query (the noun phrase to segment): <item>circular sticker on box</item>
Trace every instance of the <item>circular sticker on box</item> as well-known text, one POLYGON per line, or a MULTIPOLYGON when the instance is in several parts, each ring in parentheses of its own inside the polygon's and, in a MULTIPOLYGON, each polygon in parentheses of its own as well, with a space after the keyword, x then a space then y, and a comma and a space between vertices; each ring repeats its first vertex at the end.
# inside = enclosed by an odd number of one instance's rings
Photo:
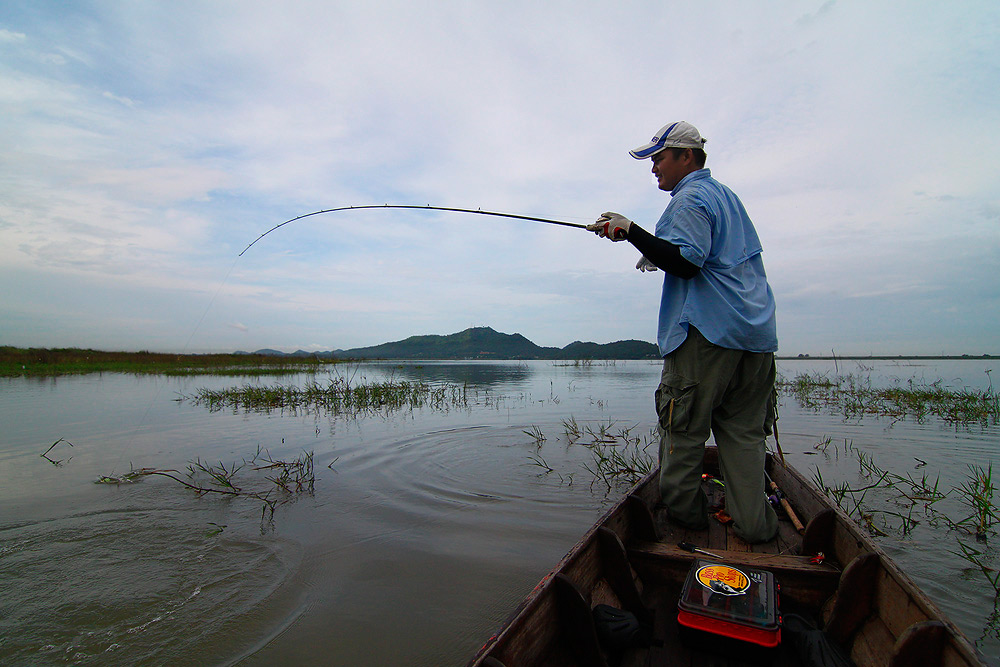
POLYGON ((699 568, 696 574, 697 579, 700 584, 715 593, 726 595, 742 595, 750 588, 750 579, 741 571, 736 568, 724 565, 710 565, 699 568))

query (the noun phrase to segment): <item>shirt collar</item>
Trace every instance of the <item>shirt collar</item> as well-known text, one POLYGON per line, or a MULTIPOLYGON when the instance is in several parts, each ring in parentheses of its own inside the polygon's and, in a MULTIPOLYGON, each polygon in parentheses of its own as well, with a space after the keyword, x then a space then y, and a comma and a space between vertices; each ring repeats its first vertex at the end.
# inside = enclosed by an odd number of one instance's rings
POLYGON ((709 168, 703 168, 692 172, 682 178, 671 192, 671 196, 675 196, 677 194, 685 187, 694 181, 706 179, 711 177, 711 173, 709 168))

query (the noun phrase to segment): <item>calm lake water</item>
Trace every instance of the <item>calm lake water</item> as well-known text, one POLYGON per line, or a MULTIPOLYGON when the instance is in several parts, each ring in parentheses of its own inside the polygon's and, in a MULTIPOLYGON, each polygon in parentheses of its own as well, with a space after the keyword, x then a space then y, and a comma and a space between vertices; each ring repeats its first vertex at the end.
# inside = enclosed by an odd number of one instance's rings
MULTIPOLYGON (((533 362, 367 364, 333 369, 328 374, 257 379, 217 377, 173 378, 114 374, 0 381, 0 663, 7 665, 74 664, 206 664, 463 665, 515 606, 621 492, 593 480, 590 449, 567 441, 564 421, 647 437, 654 425, 652 394, 659 379, 659 363, 630 361, 586 366, 533 362), (339 416, 313 409, 258 412, 228 409, 214 412, 188 398, 202 388, 320 383, 339 378, 357 384, 390 378, 467 386, 467 404, 339 416), (183 480, 190 461, 229 466, 253 459, 261 448, 277 461, 313 452, 317 480, 311 493, 300 493, 263 520, 260 501, 198 494, 161 475, 118 486, 93 483, 100 477, 144 467, 176 470, 183 480)), ((997 458, 1000 432, 995 424, 954 425, 932 417, 924 420, 856 417, 801 406, 785 396, 779 421, 782 449, 804 475, 860 485, 855 451, 862 450, 898 474, 939 476, 944 490, 965 482, 969 464, 987 465, 997 458)), ((992 660, 1000 654, 993 588, 954 553, 959 536, 914 513, 921 522, 907 536, 893 530, 892 515, 882 515, 885 549, 992 660)), ((778 363, 783 376, 855 374, 879 386, 935 383, 954 389, 989 387, 993 362, 982 360, 939 362, 828 362, 805 359, 778 363)), ((938 505, 956 520, 969 513, 952 495, 938 505)), ((237 475, 249 487, 269 483, 248 464, 237 475)), ((990 563, 998 564, 994 536, 986 547, 990 563)), ((891 493, 870 500, 895 507, 891 493)))

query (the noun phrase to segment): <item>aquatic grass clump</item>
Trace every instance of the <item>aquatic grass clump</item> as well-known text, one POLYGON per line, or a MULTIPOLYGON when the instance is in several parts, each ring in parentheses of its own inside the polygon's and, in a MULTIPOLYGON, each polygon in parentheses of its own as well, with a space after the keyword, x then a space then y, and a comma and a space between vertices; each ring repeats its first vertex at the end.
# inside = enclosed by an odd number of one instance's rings
POLYGON ((799 374, 794 379, 778 378, 776 384, 780 392, 794 397, 802 408, 817 410, 828 410, 842 413, 845 419, 854 419, 866 416, 887 417, 897 420, 911 417, 921 423, 932 415, 948 423, 966 425, 978 423, 984 426, 1000 424, 1000 395, 990 387, 982 391, 964 389, 953 390, 942 387, 940 381, 929 384, 920 384, 911 379, 906 385, 886 388, 873 387, 870 376, 847 375, 831 378, 823 374, 799 374))
MULTIPOLYGON (((827 484, 818 468, 814 471, 814 483, 833 500, 835 504, 875 536, 885 537, 890 526, 883 520, 876 526, 876 517, 897 517, 901 522, 898 532, 907 536, 918 523, 912 514, 919 510, 929 526, 935 528, 945 527, 946 531, 974 535, 978 542, 986 544, 1000 520, 1000 510, 994 500, 996 489, 992 480, 992 462, 985 466, 969 465, 967 477, 963 483, 946 491, 941 490, 939 477, 932 480, 925 474, 918 479, 911 474, 902 475, 880 468, 873 457, 845 441, 845 449, 856 456, 859 464, 859 475, 869 483, 859 487, 852 487, 846 482, 834 485, 827 484), (956 521, 939 509, 937 504, 953 493, 957 494, 959 502, 972 511, 969 515, 956 521), (875 508, 866 498, 870 491, 879 492, 879 508, 895 505, 907 513, 875 508), (895 495, 885 495, 885 491, 893 491, 895 495)), ((956 539, 960 551, 950 552, 973 564, 985 577, 1000 597, 1000 572, 986 563, 995 553, 969 546, 960 537, 956 539)), ((919 468, 927 464, 917 459, 919 468)), ((824 453, 829 443, 828 439, 823 448, 824 453)))
MULTIPOLYGON (((654 428, 646 438, 633 433, 634 427, 618 427, 612 419, 595 424, 580 425, 573 416, 562 421, 567 443, 572 446, 582 446, 590 451, 591 461, 582 465, 592 478, 592 483, 602 482, 608 491, 624 486, 634 485, 657 466, 656 451, 650 452, 650 446, 660 438, 654 428)), ((533 425, 530 430, 522 430, 524 434, 532 438, 537 451, 528 457, 532 465, 538 467, 547 475, 556 471, 542 456, 541 449, 547 438, 538 426, 533 425)), ((572 483, 573 475, 559 475, 559 479, 572 483)))
POLYGON ((564 419, 562 422, 566 435, 572 440, 578 439, 582 431, 574 416, 570 416, 568 419, 564 419))
POLYGON ((189 478, 194 478, 200 473, 204 473, 215 484, 224 489, 230 490, 238 494, 242 490, 233 483, 233 479, 246 462, 240 464, 234 463, 227 469, 224 463, 220 461, 218 467, 210 464, 205 464, 201 462, 200 458, 196 458, 195 461, 191 462, 187 466, 189 478))
POLYGON ((246 384, 242 386, 218 390, 201 389, 193 396, 183 396, 182 400, 188 399, 213 411, 227 409, 266 413, 276 410, 321 410, 337 415, 360 416, 364 414, 387 414, 400 410, 427 407, 440 410, 469 407, 470 393, 467 385, 433 385, 423 382, 389 380, 352 385, 347 378, 340 377, 330 380, 325 386, 313 381, 302 387, 295 386, 246 384))
POLYGON ((272 519, 277 505, 290 501, 299 493, 310 493, 314 492, 315 476, 312 451, 306 452, 289 461, 272 458, 267 450, 258 447, 257 452, 249 461, 244 458, 241 462, 228 465, 220 461, 218 465, 202 462, 200 458, 188 462, 186 479, 181 478, 179 472, 173 469, 131 468, 129 473, 102 475, 94 482, 98 484, 118 485, 135 483, 148 476, 160 476, 169 478, 200 495, 215 494, 253 499, 263 503, 261 515, 262 522, 269 512, 272 519), (253 471, 267 471, 261 477, 270 484, 263 484, 259 478, 236 478, 247 465, 253 471))
POLYGON ((292 494, 306 491, 311 493, 314 489, 315 477, 313 457, 313 452, 306 452, 291 461, 273 460, 265 449, 263 456, 258 449, 258 455, 254 459, 255 466, 253 470, 267 470, 274 476, 265 476, 265 478, 287 493, 292 494))
MULTIPOLYGON (((913 513, 920 509, 932 520, 942 519, 950 526, 950 520, 936 512, 933 506, 947 497, 949 492, 941 491, 940 475, 932 479, 925 473, 918 478, 911 473, 902 475, 880 467, 876 462, 874 456, 854 446, 851 441, 845 441, 844 451, 857 459, 859 476, 869 483, 855 488, 846 482, 833 486, 827 485, 818 467, 814 472, 814 483, 832 499, 836 505, 866 528, 872 535, 885 536, 886 532, 876 524, 876 517, 894 517, 900 521, 899 531, 906 536, 918 523, 913 513), (887 509, 877 509, 865 502, 870 491, 888 491, 892 493, 889 502, 905 511, 905 513, 887 509)), ((826 452, 830 442, 829 437, 821 442, 822 451, 826 452)), ((889 524, 884 520, 881 527, 889 529, 889 524)), ((921 461, 917 468, 927 464, 921 461)))
POLYGON ((993 501, 994 493, 996 489, 992 482, 992 462, 986 468, 972 464, 968 466, 969 474, 965 482, 960 486, 955 488, 961 502, 973 511, 969 516, 955 523, 956 526, 971 526, 977 540, 985 541, 993 526, 1000 521, 997 508, 993 501))
MULTIPOLYGON (((881 511, 872 509, 865 504, 865 498, 871 490, 881 488, 887 477, 887 473, 881 475, 872 483, 864 486, 852 488, 846 481, 834 486, 827 485, 819 468, 816 468, 813 483, 828 495, 840 509, 844 510, 849 516, 863 526, 871 535, 878 536, 888 535, 875 524, 876 515, 886 513, 881 511)), ((909 517, 904 520, 902 531, 905 535, 912 526, 913 518, 909 517)))
POLYGON ((644 437, 631 433, 635 427, 620 427, 615 431, 615 423, 609 419, 607 423, 601 423, 595 428, 587 424, 581 436, 582 444, 590 449, 592 454, 592 463, 584 467, 598 480, 602 481, 609 491, 619 485, 631 485, 636 483, 657 466, 657 457, 655 452, 649 452, 651 445, 658 442, 659 438, 655 429, 644 437))
POLYGON ((595 444, 592 448, 594 466, 586 469, 597 477, 610 489, 619 484, 631 485, 636 483, 652 470, 656 460, 647 453, 648 442, 644 444, 636 441, 629 440, 622 443, 609 444, 605 443, 595 444))
POLYGON ((529 436, 533 439, 535 445, 540 448, 547 438, 545 436, 538 426, 533 425, 530 430, 523 430, 522 432, 529 436))

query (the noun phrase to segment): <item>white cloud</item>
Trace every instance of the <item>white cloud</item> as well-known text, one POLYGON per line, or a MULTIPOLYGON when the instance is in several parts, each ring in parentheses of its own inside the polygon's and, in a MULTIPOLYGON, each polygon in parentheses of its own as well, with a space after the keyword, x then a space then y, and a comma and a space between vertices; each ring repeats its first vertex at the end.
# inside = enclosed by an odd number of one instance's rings
POLYGON ((15 32, 5 29, 0 29, 0 43, 20 43, 25 41, 27 37, 24 33, 15 32))
MULTIPOLYGON (((35 21, 1 19, 0 44, 11 57, 0 63, 0 151, 0 265, 114 293, 121 275, 161 308, 154 339, 186 342, 193 300, 219 295, 210 305, 202 347, 300 347, 308 340, 324 349, 372 344, 440 327, 506 323, 542 344, 654 336, 659 281, 635 274, 636 251, 575 230, 450 214, 351 212, 305 219, 274 232, 237 261, 234 256, 264 230, 297 214, 348 204, 407 203, 473 207, 586 222, 605 210, 618 210, 650 229, 669 197, 649 186, 648 166, 625 153, 670 119, 690 119, 709 137, 709 167, 742 197, 761 232, 768 271, 777 292, 782 341, 804 349, 812 336, 839 336, 838 351, 864 337, 858 302, 915 301, 996 322, 980 305, 998 294, 989 284, 963 302, 963 241, 976 244, 985 257, 1000 249, 995 229, 1000 202, 994 175, 1000 132, 993 121, 998 95, 991 84, 1000 48, 990 34, 999 10, 984 4, 972 16, 943 7, 901 14, 895 8, 827 2, 689 6, 683 16, 659 2, 627 2, 614 7, 553 3, 436 3, 430 7, 383 1, 366 4, 193 2, 182 13, 164 5, 134 3, 94 7, 91 14, 36 13, 35 21)), ((76 345, 87 330, 33 311, 32 317, 76 345)), ((893 324, 919 343, 910 316, 893 324)), ((937 351, 936 330, 923 339, 937 351)))
POLYGON ((106 91, 101 94, 106 98, 118 102, 125 106, 129 108, 133 108, 136 106, 136 102, 128 97, 120 96, 114 94, 108 91, 106 91))

